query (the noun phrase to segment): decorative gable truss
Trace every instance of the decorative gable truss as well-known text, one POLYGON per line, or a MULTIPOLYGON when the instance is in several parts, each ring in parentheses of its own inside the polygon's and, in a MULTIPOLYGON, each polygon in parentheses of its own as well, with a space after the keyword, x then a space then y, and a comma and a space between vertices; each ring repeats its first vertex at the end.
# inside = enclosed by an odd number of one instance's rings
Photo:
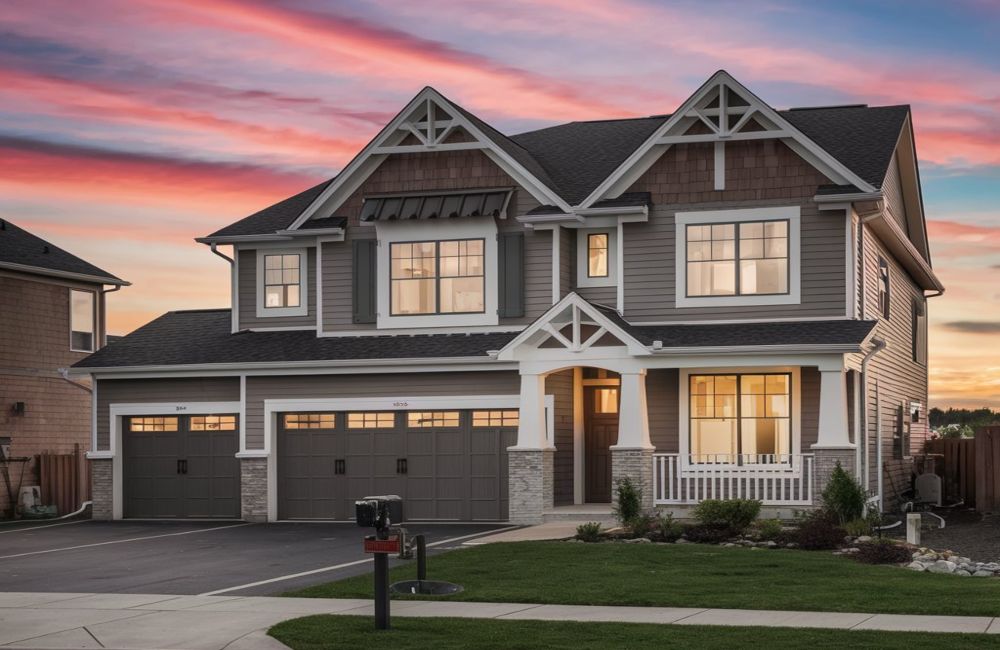
POLYGON ((572 360, 613 356, 645 356, 650 354, 649 350, 599 309, 574 293, 570 293, 525 329, 496 354, 499 360, 547 360, 561 358, 572 360))
POLYGON ((464 112, 434 89, 427 86, 360 152, 293 223, 289 229, 294 230, 310 219, 332 216, 343 203, 389 156, 414 153, 465 150, 480 150, 536 199, 543 204, 555 205, 569 210, 569 205, 509 151, 518 145, 502 146, 482 128, 483 123, 464 112))
POLYGON ((715 190, 724 190, 726 185, 725 172, 726 142, 779 138, 805 160, 809 162, 836 184, 853 185, 868 193, 876 190, 810 139, 726 72, 719 70, 697 91, 627 159, 580 204, 584 209, 603 199, 613 198, 625 191, 671 146, 687 143, 714 143, 715 190))

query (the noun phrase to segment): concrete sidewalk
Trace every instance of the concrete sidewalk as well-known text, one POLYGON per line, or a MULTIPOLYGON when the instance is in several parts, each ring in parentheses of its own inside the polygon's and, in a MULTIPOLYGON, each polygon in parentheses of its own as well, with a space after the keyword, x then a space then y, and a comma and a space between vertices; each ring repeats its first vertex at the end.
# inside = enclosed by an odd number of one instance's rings
MULTIPOLYGON (((0 646, 4 648, 88 649, 92 648, 222 650, 280 650, 286 647, 266 635, 267 628, 283 620, 314 614, 373 615, 371 600, 250 597, 106 594, 0 593, 0 646)), ((978 617, 884 615, 880 614, 644 607, 581 606, 439 601, 393 601, 393 616, 484 618, 503 620, 557 620, 695 625, 719 625, 938 632, 1000 633, 1000 618, 978 617)))

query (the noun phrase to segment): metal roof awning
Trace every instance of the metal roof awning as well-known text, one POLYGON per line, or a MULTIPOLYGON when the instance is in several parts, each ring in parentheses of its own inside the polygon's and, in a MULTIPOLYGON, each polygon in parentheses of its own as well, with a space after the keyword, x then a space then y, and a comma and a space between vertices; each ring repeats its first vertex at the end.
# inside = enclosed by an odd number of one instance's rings
POLYGON ((360 218, 362 222, 397 220, 447 218, 485 216, 505 218, 512 188, 503 188, 465 192, 394 195, 365 197, 360 218))

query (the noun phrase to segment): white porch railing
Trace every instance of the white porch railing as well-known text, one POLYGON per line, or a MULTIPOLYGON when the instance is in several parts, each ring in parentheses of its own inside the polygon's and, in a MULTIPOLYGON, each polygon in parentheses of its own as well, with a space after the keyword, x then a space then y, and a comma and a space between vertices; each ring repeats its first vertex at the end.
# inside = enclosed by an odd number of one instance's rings
POLYGON ((709 458, 704 456, 673 454, 654 454, 654 499, 656 504, 695 504, 706 499, 732 499, 739 498, 760 500, 766 505, 813 505, 814 455, 810 454, 729 457, 713 456, 709 458))

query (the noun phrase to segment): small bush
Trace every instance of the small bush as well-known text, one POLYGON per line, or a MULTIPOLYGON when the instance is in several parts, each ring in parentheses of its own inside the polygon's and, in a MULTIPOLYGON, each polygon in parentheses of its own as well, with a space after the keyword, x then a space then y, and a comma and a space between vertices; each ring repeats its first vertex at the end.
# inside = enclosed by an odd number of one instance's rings
POLYGON ((870 535, 872 532, 872 527, 868 519, 864 518, 859 518, 847 522, 844 524, 844 528, 847 534, 853 537, 857 537, 865 535, 870 535))
POLYGON ((867 564, 901 564, 911 561, 911 551, 906 547, 886 538, 880 538, 875 540, 857 545, 859 551, 852 556, 858 561, 867 564))
POLYGON ((657 524, 657 519, 654 515, 646 514, 640 514, 633 518, 628 525, 628 529, 634 538, 645 537, 649 536, 654 530, 657 524))
POLYGON ((614 515, 621 526, 629 527, 633 520, 641 514, 641 490, 632 482, 630 478, 626 477, 618 480, 616 484, 617 496, 617 502, 613 510, 614 515))
POLYGON ((806 515, 800 520, 798 529, 793 536, 793 540, 801 548, 807 550, 830 550, 838 548, 843 542, 847 532, 840 526, 834 515, 824 510, 817 510, 806 515))
POLYGON ((681 524, 674 520, 671 513, 666 513, 653 518, 653 528, 647 535, 652 541, 665 542, 674 542, 682 536, 684 530, 681 524))
POLYGON ((758 538, 765 541, 776 540, 783 535, 783 527, 782 522, 778 519, 765 519, 759 520, 755 523, 756 533, 758 538))
POLYGON ((717 500, 713 499, 700 502, 696 507, 693 514, 702 525, 718 528, 726 528, 734 534, 739 534, 745 531, 760 513, 761 501, 746 499, 717 500))
POLYGON ((839 524, 843 526, 848 522, 861 518, 865 515, 866 495, 864 489, 838 462, 835 467, 827 484, 822 493, 822 502, 823 508, 835 516, 839 524))
POLYGON ((686 527, 683 536, 691 542, 705 544, 718 544, 723 543, 740 534, 725 525, 698 524, 686 527))
POLYGON ((590 522, 588 523, 580 524, 577 528, 576 539, 590 543, 600 542, 601 538, 602 525, 598 522, 590 522))

